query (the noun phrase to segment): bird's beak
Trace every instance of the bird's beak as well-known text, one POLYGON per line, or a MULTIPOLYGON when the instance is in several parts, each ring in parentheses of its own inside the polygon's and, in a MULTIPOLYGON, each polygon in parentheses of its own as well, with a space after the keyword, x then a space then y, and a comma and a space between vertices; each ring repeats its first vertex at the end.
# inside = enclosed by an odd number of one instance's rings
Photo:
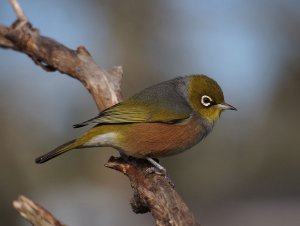
POLYGON ((233 110, 237 111, 237 109, 231 105, 230 105, 226 103, 221 103, 223 104, 217 104, 216 107, 222 110, 233 110))

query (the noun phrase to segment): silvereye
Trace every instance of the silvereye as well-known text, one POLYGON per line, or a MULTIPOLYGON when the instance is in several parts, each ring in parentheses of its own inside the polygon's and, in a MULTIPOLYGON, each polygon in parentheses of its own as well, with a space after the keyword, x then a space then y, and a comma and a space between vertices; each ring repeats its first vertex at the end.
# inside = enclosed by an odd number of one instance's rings
POLYGON ((41 156, 36 159, 36 163, 43 163, 51 159, 72 149, 92 147, 112 147, 118 150, 121 154, 141 158, 146 158, 159 169, 164 169, 152 159, 176 154, 186 150, 198 143, 211 131, 216 121, 223 110, 237 110, 232 106, 225 103, 223 93, 216 81, 204 75, 192 75, 188 76, 180 77, 160 83, 146 89, 124 101, 113 106, 103 111, 96 117, 82 123, 74 125, 75 128, 90 125, 95 125, 81 136, 60 146, 46 154, 41 156))

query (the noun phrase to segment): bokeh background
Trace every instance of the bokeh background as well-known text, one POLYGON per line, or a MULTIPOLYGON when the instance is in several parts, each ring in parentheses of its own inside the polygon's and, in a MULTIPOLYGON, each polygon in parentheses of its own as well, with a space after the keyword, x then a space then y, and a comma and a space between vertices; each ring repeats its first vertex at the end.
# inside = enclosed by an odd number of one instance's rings
MULTIPOLYGON (((179 192, 189 205, 201 223, 208 226, 263 226, 300 225, 300 217, 300 73, 300 0, 226 0, 222 1, 212 0, 119 1, 115 0, 87 1, 77 0, 27 1, 21 0, 21 4, 30 20, 42 33, 59 41, 72 48, 84 44, 98 63, 108 69, 115 65, 122 65, 124 69, 123 89, 125 98, 150 85, 185 74, 204 73, 216 79, 223 88, 227 102, 237 107, 239 112, 225 112, 210 136, 203 142, 187 152, 162 160, 179 192)), ((118 155, 113 149, 94 149, 71 152, 43 165, 34 164, 34 158, 64 142, 81 134, 85 129, 73 129, 72 125, 95 116, 98 112, 90 95, 78 81, 58 73, 47 73, 37 66, 25 55, 9 50, 0 49, 0 138, 1 146, 0 169, 0 225, 28 225, 13 209, 11 203, 20 194, 24 194, 47 208, 65 223, 71 226, 94 225, 154 225, 151 214, 136 215, 131 211, 129 203, 132 193, 126 177, 103 166, 111 155, 118 155)), ((7 0, 2 0, 0 4, 0 24, 10 25, 16 18, 7 0)))

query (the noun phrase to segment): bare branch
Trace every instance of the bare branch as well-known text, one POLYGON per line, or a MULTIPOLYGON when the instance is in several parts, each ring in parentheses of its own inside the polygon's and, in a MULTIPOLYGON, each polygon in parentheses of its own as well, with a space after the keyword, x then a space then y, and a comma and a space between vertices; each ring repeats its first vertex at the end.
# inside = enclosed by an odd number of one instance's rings
POLYGON ((13 205, 15 209, 17 209, 21 216, 23 217, 34 226, 66 226, 59 221, 48 211, 41 206, 34 202, 24 196, 20 195, 17 200, 13 201, 13 205))
POLYGON ((7 34, 9 30, 9 28, 5 27, 0 25, 0 47, 3 48, 7 48, 14 49, 14 45, 13 42, 12 42, 6 38, 5 37, 6 33, 7 34))
POLYGON ((10 0, 10 4, 12 5, 13 9, 17 16, 19 20, 23 21, 27 21, 27 19, 20 5, 17 0, 10 0))
POLYGON ((47 37, 41 36, 38 30, 33 28, 29 22, 24 23, 18 20, 12 25, 14 26, 7 28, 0 25, 0 47, 13 49, 25 53, 39 66, 48 71, 59 71, 79 80, 89 91, 92 95, 100 111, 103 110, 121 101, 122 98, 120 85, 122 76, 122 66, 114 67, 111 71, 107 71, 97 65, 85 47, 81 46, 76 49, 78 50, 72 50, 52 39, 47 37))
POLYGON ((136 213, 144 213, 150 211, 155 220, 157 226, 193 226, 200 225, 196 220, 194 216, 177 192, 174 189, 173 185, 168 178, 160 175, 146 173, 146 171, 151 165, 149 162, 143 159, 139 159, 129 158, 127 161, 122 158, 111 157, 106 165, 108 167, 121 172, 129 177, 134 192, 134 196, 131 201, 132 210, 136 213))

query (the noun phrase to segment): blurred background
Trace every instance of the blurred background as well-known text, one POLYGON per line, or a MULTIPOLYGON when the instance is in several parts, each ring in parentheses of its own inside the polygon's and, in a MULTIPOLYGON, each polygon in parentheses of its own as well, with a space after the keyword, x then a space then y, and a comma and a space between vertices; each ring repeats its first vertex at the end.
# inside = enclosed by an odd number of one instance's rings
MULTIPOLYGON (((115 65, 122 65, 124 70, 123 89, 125 98, 153 84, 185 74, 204 73, 216 79, 223 89, 227 102, 238 108, 238 112, 226 112, 205 141, 184 153, 160 161, 166 168, 177 189, 203 225, 212 226, 252 226, 261 225, 268 226, 299 225, 300 221, 300 122, 300 0, 223 0, 184 1, 176 0, 134 1, 100 0, 96 1, 64 0, 41 1, 19 0, 26 14, 35 27, 40 29, 42 34, 53 38, 74 49, 80 45, 87 47, 97 63, 107 69, 115 65)), ((98 112, 91 96, 79 82, 65 75, 45 72, 34 64, 26 55, 9 50, 0 49, 0 135, 1 147, 0 170, 0 225, 28 225, 16 212, 10 203, 22 193, 48 209, 59 219, 70 226, 94 225, 155 225, 150 214, 135 215, 128 204, 133 192, 126 177, 103 166, 111 155, 118 155, 115 150, 107 148, 74 151, 41 165, 34 164, 35 157, 83 133, 86 128, 73 130, 72 125, 95 116, 98 112)), ((8 1, 2 0, 0 4, 0 24, 9 25, 16 19, 8 1)))

